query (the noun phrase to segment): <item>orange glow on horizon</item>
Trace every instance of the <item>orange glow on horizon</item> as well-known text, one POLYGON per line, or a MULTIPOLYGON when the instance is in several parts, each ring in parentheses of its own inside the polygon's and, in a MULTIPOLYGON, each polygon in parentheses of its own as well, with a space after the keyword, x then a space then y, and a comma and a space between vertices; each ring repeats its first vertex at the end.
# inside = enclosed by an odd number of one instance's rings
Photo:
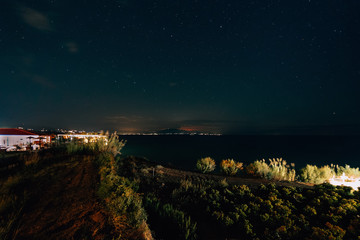
POLYGON ((120 128, 122 129, 118 130, 118 132, 122 132, 125 133, 123 132, 131 133, 135 133, 140 132, 140 130, 136 128, 128 127, 124 127, 126 128, 120 128))
POLYGON ((196 131, 203 131, 203 127, 199 126, 184 126, 180 127, 180 130, 187 131, 191 131, 189 132, 196 131))

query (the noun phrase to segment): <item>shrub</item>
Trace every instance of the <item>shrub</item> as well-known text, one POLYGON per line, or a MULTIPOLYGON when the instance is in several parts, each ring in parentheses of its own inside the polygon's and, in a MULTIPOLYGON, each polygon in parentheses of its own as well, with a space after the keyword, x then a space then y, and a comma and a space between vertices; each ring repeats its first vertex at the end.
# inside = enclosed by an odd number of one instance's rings
POLYGON ((215 170, 215 162, 212 158, 208 157, 206 157, 198 160, 196 166, 199 171, 203 173, 206 173, 211 172, 215 170))
POLYGON ((243 163, 237 162, 236 162, 232 159, 224 159, 226 160, 222 160, 220 165, 222 172, 223 172, 227 175, 235 175, 238 171, 243 169, 243 163))
POLYGON ((347 177, 352 178, 359 178, 360 176, 360 172, 359 168, 352 168, 348 165, 345 165, 345 167, 340 166, 336 166, 337 171, 336 171, 338 176, 342 175, 344 173, 347 177))
POLYGON ((359 168, 352 168, 348 165, 345 165, 345 167, 331 164, 329 167, 329 165, 321 166, 323 167, 318 167, 314 165, 306 165, 306 167, 300 170, 301 172, 300 177, 302 181, 317 184, 321 184, 327 181, 336 176, 340 176, 344 175, 350 178, 359 178, 360 176, 360 172, 359 168))
POLYGON ((147 220, 147 215, 143 207, 141 194, 137 192, 139 188, 139 181, 127 178, 118 174, 119 166, 116 160, 120 157, 115 155, 118 155, 125 142, 119 140, 117 134, 113 134, 107 142, 98 141, 97 143, 90 145, 94 151, 99 152, 98 159, 100 178, 100 185, 98 191, 98 195, 105 200, 106 205, 112 216, 112 220, 114 225, 121 235, 119 238, 123 237, 126 239, 152 239, 151 233, 146 222, 147 220), (124 233, 127 236, 123 236, 124 233))
POLYGON ((111 153, 114 157, 119 154, 120 154, 121 149, 125 146, 126 141, 122 140, 119 140, 119 137, 116 132, 114 132, 109 136, 107 140, 100 139, 99 141, 95 142, 95 144, 97 144, 101 152, 107 152, 111 153))
POLYGON ((94 142, 85 143, 84 141, 74 140, 67 143, 66 144, 66 149, 67 153, 72 154, 84 154, 88 153, 92 154, 97 153, 108 153, 113 155, 114 157, 120 154, 121 149, 125 146, 126 141, 122 140, 119 140, 119 137, 116 132, 115 132, 110 135, 107 132, 106 137, 107 138, 101 138, 98 140, 94 142))
POLYGON ((328 222, 326 222, 326 228, 314 227, 312 228, 313 232, 311 236, 312 239, 343 239, 346 233, 346 231, 340 227, 332 224, 328 222))
MULTIPOLYGON (((111 159, 109 156, 108 160, 108 164, 111 166, 102 165, 100 169, 100 173, 101 177, 100 185, 98 191, 98 195, 103 199, 105 199, 108 207, 115 217, 126 215, 130 224, 135 227, 139 227, 142 223, 146 221, 146 214, 142 206, 142 199, 139 193, 136 192, 138 188, 138 181, 132 181, 127 178, 118 175, 112 170, 113 168, 111 159)), ((104 156, 105 159, 101 159, 104 163, 107 156, 104 156)))
POLYGON ((222 188, 227 188, 229 185, 226 179, 226 178, 223 179, 219 181, 219 186, 224 187, 222 188))
POLYGON ((320 184, 323 183, 333 177, 335 173, 334 169, 328 166, 328 165, 318 168, 317 166, 308 164, 306 167, 300 170, 300 177, 302 181, 316 184, 320 184))
POLYGON ((245 170, 247 175, 252 176, 256 176, 256 169, 254 163, 249 163, 251 164, 246 165, 245 170))
MULTIPOLYGON (((256 160, 254 163, 255 173, 261 177, 272 180, 270 179, 281 181, 293 181, 295 180, 296 174, 295 169, 291 169, 291 168, 287 163, 286 161, 281 158, 272 158, 274 159, 269 159, 270 163, 268 165, 264 159, 262 160, 256 160)), ((291 166, 295 166, 292 163, 291 166)))
POLYGON ((171 239, 186 239, 193 240, 197 239, 197 223, 192 220, 190 216, 187 216, 184 212, 179 209, 175 208, 172 204, 162 204, 156 197, 149 193, 144 199, 144 205, 149 211, 153 217, 153 225, 160 230, 167 229, 162 233, 171 235, 166 237, 171 237, 171 239))

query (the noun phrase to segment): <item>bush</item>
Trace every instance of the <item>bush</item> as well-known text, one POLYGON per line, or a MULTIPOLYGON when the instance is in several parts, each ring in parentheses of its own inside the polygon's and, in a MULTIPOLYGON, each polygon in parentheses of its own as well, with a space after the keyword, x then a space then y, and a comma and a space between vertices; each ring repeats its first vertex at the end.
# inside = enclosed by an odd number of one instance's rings
MULTIPOLYGON (((294 181, 296 176, 296 174, 295 169, 291 169, 291 168, 287 163, 286 161, 281 158, 272 158, 274 159, 269 159, 270 163, 266 163, 264 159, 262 160, 256 160, 253 164, 255 169, 255 173, 261 177, 271 180, 286 181, 294 181)), ((293 164, 290 165, 294 166, 293 164)))
POLYGON ((110 135, 107 132, 106 137, 107 138, 101 138, 98 140, 94 142, 90 142, 86 143, 84 141, 74 140, 67 143, 66 144, 66 149, 67 153, 72 154, 89 154, 108 153, 113 155, 114 157, 120 154, 121 149, 125 146, 126 141, 122 140, 119 140, 119 138, 116 132, 115 132, 110 135))
POLYGON ((162 204, 156 197, 149 193, 144 199, 144 204, 152 216, 153 218, 152 226, 153 226, 159 230, 163 230, 158 234, 160 235, 162 234, 167 236, 162 236, 163 238, 168 239, 185 239, 193 240, 197 239, 197 223, 192 220, 190 216, 187 216, 184 212, 179 209, 175 208, 172 204, 162 204))
POLYGON ((105 201, 106 205, 112 216, 112 220, 115 227, 121 236, 119 238, 124 237, 124 239, 152 239, 151 233, 146 222, 147 220, 147 215, 143 207, 141 194, 137 192, 139 188, 139 181, 127 178, 119 175, 119 168, 117 160, 119 160, 119 156, 117 156, 125 143, 124 141, 119 141, 118 137, 115 133, 106 141, 99 141, 90 145, 93 151, 100 153, 98 156, 97 163, 99 168, 100 180, 100 185, 98 191, 98 195, 105 201))
POLYGON ((254 164, 255 163, 251 163, 247 165, 246 164, 245 170, 246 174, 250 176, 256 176, 256 168, 254 164))
POLYGON ((222 172, 223 172, 227 175, 235 175, 238 171, 243 169, 243 164, 244 163, 236 162, 232 159, 225 159, 224 161, 223 159, 220 165, 222 172))
POLYGON ((323 183, 331 178, 335 175, 335 170, 327 165, 319 168, 317 166, 308 164, 306 167, 300 170, 300 177, 302 181, 316 184, 320 184, 323 183))
POLYGON ((359 168, 352 168, 348 165, 345 165, 345 167, 340 166, 336 166, 337 171, 336 171, 338 176, 340 176, 344 173, 347 177, 352 178, 359 178, 360 176, 360 172, 359 168))
POLYGON ((101 154, 98 161, 102 163, 100 167, 100 185, 98 190, 98 194, 101 198, 106 200, 107 206, 115 217, 119 216, 126 215, 129 223, 134 227, 138 227, 144 222, 146 222, 146 214, 142 206, 142 199, 139 193, 137 193, 138 187, 138 181, 132 181, 126 177, 120 176, 113 170, 117 168, 111 165, 116 164, 112 159, 111 155, 107 155, 101 154))
POLYGON ((203 173, 206 173, 211 172, 215 170, 215 166, 216 166, 215 162, 212 158, 208 157, 206 157, 198 160, 196 166, 199 171, 203 173))
POLYGON ((359 178, 360 176, 360 172, 359 168, 352 168, 348 165, 345 165, 345 167, 331 164, 329 167, 329 165, 321 166, 323 167, 318 167, 314 165, 309 165, 309 163, 306 167, 300 170, 301 172, 300 177, 302 181, 317 184, 321 184, 327 181, 336 176, 340 176, 345 175, 346 177, 353 178, 359 178))

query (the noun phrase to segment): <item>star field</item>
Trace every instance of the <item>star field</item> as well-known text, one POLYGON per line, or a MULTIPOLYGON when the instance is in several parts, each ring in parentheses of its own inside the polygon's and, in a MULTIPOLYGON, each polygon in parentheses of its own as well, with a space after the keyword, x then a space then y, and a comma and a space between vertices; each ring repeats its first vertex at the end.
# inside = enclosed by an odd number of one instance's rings
POLYGON ((359 96, 360 78, 360 14, 360 3, 356 1, 285 1, 281 0, 259 1, 132 1, 128 0, 80 1, 59 0, 15 1, 6 0, 0 10, 0 50, 1 106, 0 127, 7 127, 58 128, 105 129, 123 131, 154 131, 166 128, 186 128, 221 133, 258 134, 360 134, 359 96))

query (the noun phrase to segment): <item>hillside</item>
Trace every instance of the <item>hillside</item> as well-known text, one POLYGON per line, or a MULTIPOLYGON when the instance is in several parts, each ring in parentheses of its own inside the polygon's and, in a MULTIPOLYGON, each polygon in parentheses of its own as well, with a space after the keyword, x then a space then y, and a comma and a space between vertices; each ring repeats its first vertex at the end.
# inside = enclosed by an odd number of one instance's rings
MULTIPOLYGON (((86 156, 69 157, 64 160, 47 165, 37 164, 42 166, 32 170, 32 176, 28 178, 29 168, 22 174, 26 175, 25 181, 21 180, 17 183, 12 183, 14 194, 17 198, 23 198, 19 206, 22 209, 16 219, 7 238, 14 239, 105 239, 114 234, 112 225, 108 223, 109 215, 101 205, 99 200, 96 195, 96 190, 98 183, 98 178, 97 169, 94 165, 94 157, 86 156), (24 196, 16 192, 25 192, 24 196)), ((4 185, 11 184, 6 181, 4 185)), ((4 201, 2 201, 2 207, 4 207, 4 201)))

